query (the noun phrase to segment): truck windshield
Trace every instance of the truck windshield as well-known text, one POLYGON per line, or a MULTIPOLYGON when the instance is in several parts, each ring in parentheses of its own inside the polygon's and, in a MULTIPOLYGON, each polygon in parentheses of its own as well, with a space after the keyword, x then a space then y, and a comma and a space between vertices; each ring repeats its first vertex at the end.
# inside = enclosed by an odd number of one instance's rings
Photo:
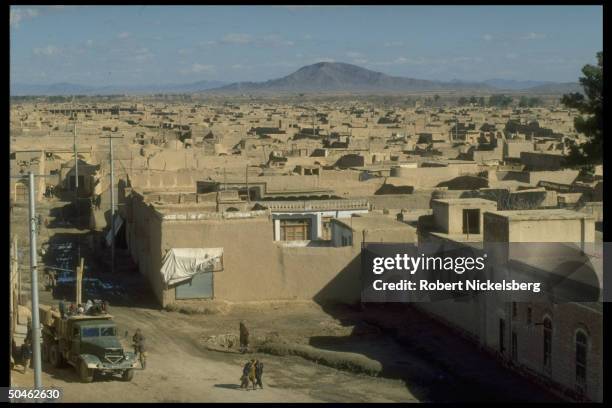
POLYGON ((97 327, 90 327, 88 328, 86 327, 82 329, 82 337, 98 337, 100 334, 99 328, 97 327))
POLYGON ((114 327, 104 327, 100 328, 100 335, 103 336, 115 336, 116 334, 116 328, 114 327))

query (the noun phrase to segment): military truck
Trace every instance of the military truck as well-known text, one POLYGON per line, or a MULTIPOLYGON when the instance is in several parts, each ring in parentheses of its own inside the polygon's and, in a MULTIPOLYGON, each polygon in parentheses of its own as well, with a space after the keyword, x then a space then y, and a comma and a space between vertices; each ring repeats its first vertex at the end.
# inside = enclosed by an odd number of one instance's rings
POLYGON ((83 382, 93 382, 95 372, 103 373, 120 374, 124 381, 131 381, 138 363, 133 352, 125 351, 122 346, 117 336, 117 327, 110 314, 90 315, 77 315, 61 317, 59 312, 46 306, 40 306, 40 313, 42 325, 42 359, 55 367, 61 367, 67 364, 74 367, 83 382))

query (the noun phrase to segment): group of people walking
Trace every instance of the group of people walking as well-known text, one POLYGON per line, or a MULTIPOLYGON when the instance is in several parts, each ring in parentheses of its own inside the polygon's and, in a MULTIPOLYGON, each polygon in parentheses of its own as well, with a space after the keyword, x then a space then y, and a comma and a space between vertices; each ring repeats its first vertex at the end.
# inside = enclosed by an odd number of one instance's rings
POLYGON ((243 368, 243 372, 241 378, 241 384, 240 388, 248 390, 249 388, 249 381, 252 385, 254 391, 258 385, 263 390, 262 378, 263 374, 263 363, 256 359, 252 359, 249 361, 247 361, 243 368))

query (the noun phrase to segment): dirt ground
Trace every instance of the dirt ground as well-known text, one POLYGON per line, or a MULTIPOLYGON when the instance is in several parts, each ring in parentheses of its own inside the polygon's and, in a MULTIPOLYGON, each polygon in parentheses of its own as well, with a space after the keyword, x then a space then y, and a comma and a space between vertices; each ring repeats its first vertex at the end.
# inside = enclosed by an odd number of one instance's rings
MULTIPOLYGON (((87 273, 122 286, 126 291, 126 296, 111 304, 111 313, 115 318, 124 346, 129 347, 129 339, 137 327, 146 335, 148 356, 146 369, 137 371, 132 382, 124 382, 119 378, 98 378, 92 383, 82 384, 72 368, 55 369, 43 364, 43 386, 63 388, 65 402, 407 402, 430 401, 553 401, 557 399, 487 359, 473 346, 459 339, 451 332, 417 314, 387 313, 348 307, 323 307, 311 302, 264 302, 224 305, 211 314, 191 314, 160 310, 143 286, 141 276, 137 273, 124 252, 117 252, 117 273, 112 277, 108 270, 108 254, 100 249, 90 250, 85 243, 86 230, 52 223, 53 227, 41 230, 41 240, 55 244, 69 242, 81 243, 80 252, 89 268, 87 273), (274 334, 285 341, 313 346, 321 349, 357 353, 380 362, 384 369, 379 377, 338 370, 295 356, 275 356, 257 353, 245 355, 207 350, 208 337, 229 334, 237 335, 239 320, 245 320, 253 339, 274 334), (259 358, 264 364, 263 389, 249 392, 239 389, 240 370, 247 358, 259 358), (379 316, 388 316, 388 321, 380 320, 379 316), (398 341, 399 326, 402 341, 398 341), (409 322, 398 326, 397 321, 409 322)), ((19 235, 20 249, 27 243, 26 208, 15 208, 10 229, 19 235)), ((33 381, 32 369, 24 376, 19 364, 11 373, 12 386, 31 386, 33 381)), ((40 303, 57 304, 51 293, 40 290, 40 303)), ((41 212, 53 222, 53 207, 41 207, 41 212)), ((43 259, 51 264, 54 259, 54 245, 43 259)))
MULTIPOLYGON (((220 321, 209 316, 189 316, 178 313, 139 308, 113 307, 112 311, 121 334, 128 330, 131 335, 136 328, 141 328, 147 339, 148 355, 146 370, 137 371, 132 382, 126 383, 117 378, 101 378, 90 384, 81 384, 76 373, 72 368, 55 369, 43 366, 43 384, 47 387, 61 387, 64 392, 64 401, 77 402, 198 402, 307 402, 326 401, 387 402, 416 401, 400 380, 376 378, 344 372, 310 362, 297 357, 280 357, 257 354, 248 354, 265 362, 264 388, 248 392, 238 389, 241 368, 247 357, 239 354, 220 353, 206 350, 201 341, 206 332, 215 332, 214 327, 223 327, 226 316, 220 321)), ((23 386, 32 384, 32 371, 25 375, 21 374, 19 365, 11 374, 15 385, 23 386)), ((50 300, 47 292, 41 295, 41 302, 50 300)), ((129 346, 127 339, 122 339, 125 346, 129 346)))

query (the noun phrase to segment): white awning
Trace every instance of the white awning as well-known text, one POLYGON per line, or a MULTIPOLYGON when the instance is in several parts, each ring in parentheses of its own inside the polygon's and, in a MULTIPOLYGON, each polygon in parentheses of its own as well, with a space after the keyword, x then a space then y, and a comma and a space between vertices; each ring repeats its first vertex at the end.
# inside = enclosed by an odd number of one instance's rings
POLYGON ((166 254, 162 262, 161 273, 167 285, 172 285, 189 279, 199 273, 214 271, 216 265, 220 263, 223 253, 223 248, 172 248, 166 254))

